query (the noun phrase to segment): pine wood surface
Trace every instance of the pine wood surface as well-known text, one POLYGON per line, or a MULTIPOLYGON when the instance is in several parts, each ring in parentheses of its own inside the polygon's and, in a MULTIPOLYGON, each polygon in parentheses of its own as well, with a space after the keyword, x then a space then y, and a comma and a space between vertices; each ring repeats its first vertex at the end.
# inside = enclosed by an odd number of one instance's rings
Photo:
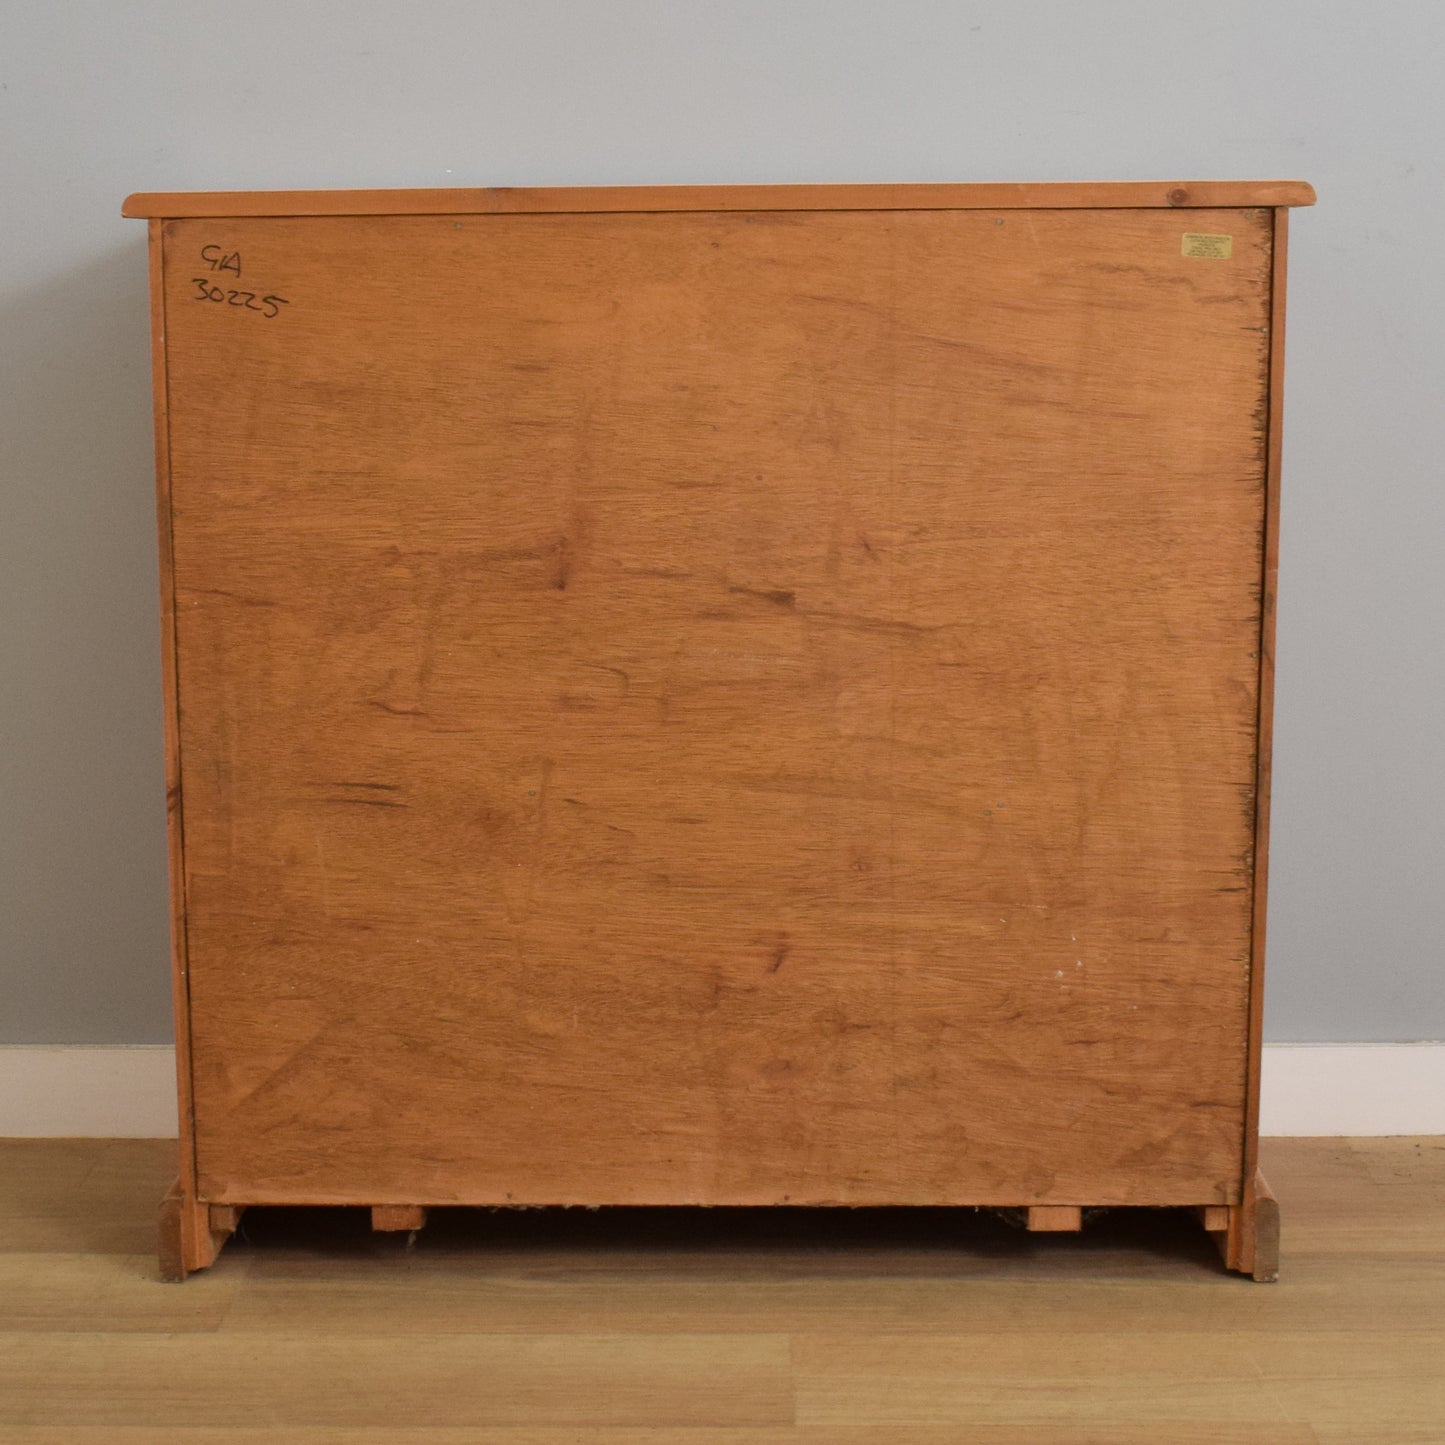
POLYGON ((483 1203, 1238 1203, 1245 1124, 1273 212, 1261 210, 941 211, 412 216, 165 222, 164 295, 190 1022, 200 1197, 209 1202, 483 1203), (287 298, 277 317, 198 300, 199 259, 208 246, 243 255, 248 287, 287 298), (1183 230, 1231 234, 1228 261, 1181 256, 1183 230))
POLYGON ((467 214, 541 212, 721 210, 1091 208, 1146 207, 1284 207, 1314 205, 1315 190, 1303 181, 1159 181, 1147 182, 676 186, 533 188, 519 187, 365 190, 135 193, 123 202, 122 215, 159 218, 387 214, 467 214))
MULTIPOLYGON (((173 502, 170 489, 168 387, 165 350, 163 344, 165 311, 163 226, 158 220, 148 223, 148 255, 152 344, 152 406, 157 485, 156 497, 159 574, 160 653, 163 688, 163 731, 165 759, 172 1000, 176 1042, 177 1093, 182 1139, 190 1139, 193 1131, 192 1090, 189 1019, 189 979, 186 946, 185 892, 177 688, 176 628, 172 530, 173 502)), ((197 1205, 194 1151, 183 1146, 179 1151, 179 1176, 165 1200, 175 1215, 172 1247, 178 1269, 185 1259, 198 1258, 201 1208, 197 1205)))
POLYGON ((1255 804, 1251 933, 1251 982, 1247 1092, 1245 1112, 1245 1179, 1256 1176, 1258 1157, 1258 1127, 1263 1034, 1275 679, 1284 406, 1284 376, 1286 335, 1289 211, 1278 208, 1273 214, 1272 274, 1270 292, 1270 351, 1268 385, 1266 495, 1260 598, 1257 776, 1255 804))
POLYGON ((1439 1445, 1445 1398, 1445 1139, 1262 1140, 1262 1162, 1285 1206, 1287 1267, 1280 1285, 1263 1289, 1229 1274, 1185 1211, 1106 1213, 1077 1234, 1031 1234, 969 1211, 473 1211, 434 1221, 413 1245, 371 1233, 365 1211, 252 1211, 216 1265, 181 1288, 158 1284, 151 1249, 153 1205, 173 1169, 172 1141, 6 1141, 0 1144, 0 1445, 599 1445, 974 1445, 1439 1445))

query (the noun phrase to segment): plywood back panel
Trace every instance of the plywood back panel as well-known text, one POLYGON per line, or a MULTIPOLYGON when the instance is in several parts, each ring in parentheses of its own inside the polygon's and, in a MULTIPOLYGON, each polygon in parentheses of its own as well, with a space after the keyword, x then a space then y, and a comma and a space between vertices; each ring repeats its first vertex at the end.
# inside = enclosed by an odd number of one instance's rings
POLYGON ((165 280, 178 679, 197 1155, 203 1197, 237 1202, 1196 1203, 1238 1199, 1245 1099, 1271 229, 1267 210, 914 211, 260 218, 165 223, 165 280), (1183 232, 1230 235, 1229 256, 1184 254, 1183 232))

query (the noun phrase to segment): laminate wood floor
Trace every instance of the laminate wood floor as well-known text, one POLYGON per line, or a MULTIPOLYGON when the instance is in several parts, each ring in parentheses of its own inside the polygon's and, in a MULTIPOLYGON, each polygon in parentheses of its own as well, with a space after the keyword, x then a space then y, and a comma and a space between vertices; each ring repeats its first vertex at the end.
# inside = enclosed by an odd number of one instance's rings
POLYGON ((173 1173, 171 1141, 0 1141, 0 1441, 5 1445, 486 1445, 974 1445, 1306 1445, 1445 1445, 1445 1138, 1264 1141, 1263 1170, 1282 1202, 1284 1240, 1281 1283, 1263 1286, 1223 1273, 1211 1244, 1184 1213, 1116 1211, 1093 1220, 1082 1237, 1025 1235, 991 1216, 953 1211, 555 1211, 439 1213, 417 1240, 371 1235, 362 1211, 252 1211, 216 1267, 179 1286, 158 1283, 153 1250, 155 1208, 173 1173))

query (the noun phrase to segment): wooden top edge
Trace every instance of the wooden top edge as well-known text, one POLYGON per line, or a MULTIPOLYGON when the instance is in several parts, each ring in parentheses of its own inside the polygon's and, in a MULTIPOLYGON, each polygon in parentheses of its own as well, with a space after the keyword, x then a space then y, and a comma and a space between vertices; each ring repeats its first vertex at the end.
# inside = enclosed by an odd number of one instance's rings
POLYGON ((1161 181, 1157 182, 675 186, 135 193, 125 200, 121 214, 131 217, 169 218, 350 215, 801 210, 1219 208, 1308 206, 1315 202, 1314 188, 1302 181, 1161 181))

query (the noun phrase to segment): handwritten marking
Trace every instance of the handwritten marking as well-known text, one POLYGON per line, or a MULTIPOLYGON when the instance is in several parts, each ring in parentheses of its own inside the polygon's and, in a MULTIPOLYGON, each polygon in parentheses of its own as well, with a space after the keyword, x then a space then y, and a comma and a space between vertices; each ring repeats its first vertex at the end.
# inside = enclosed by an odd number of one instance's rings
POLYGON ((224 252, 219 245, 209 244, 201 248, 201 259, 214 271, 231 271, 238 279, 242 273, 240 252, 224 252))
POLYGON ((200 249, 200 259, 214 275, 193 277, 192 282, 197 288, 195 300, 234 307, 259 313, 268 319, 273 319, 280 314, 281 308, 290 304, 288 299, 274 293, 264 294, 251 290, 233 289, 217 284, 213 278, 216 273, 226 272, 238 279, 242 276, 242 259, 239 251, 228 251, 216 243, 208 243, 200 249))
POLYGON ((214 285, 206 278, 191 278, 199 290, 193 299, 228 305, 262 313, 270 320, 280 314, 280 307, 290 304, 286 298, 271 294, 259 297, 255 292, 224 288, 214 285))

